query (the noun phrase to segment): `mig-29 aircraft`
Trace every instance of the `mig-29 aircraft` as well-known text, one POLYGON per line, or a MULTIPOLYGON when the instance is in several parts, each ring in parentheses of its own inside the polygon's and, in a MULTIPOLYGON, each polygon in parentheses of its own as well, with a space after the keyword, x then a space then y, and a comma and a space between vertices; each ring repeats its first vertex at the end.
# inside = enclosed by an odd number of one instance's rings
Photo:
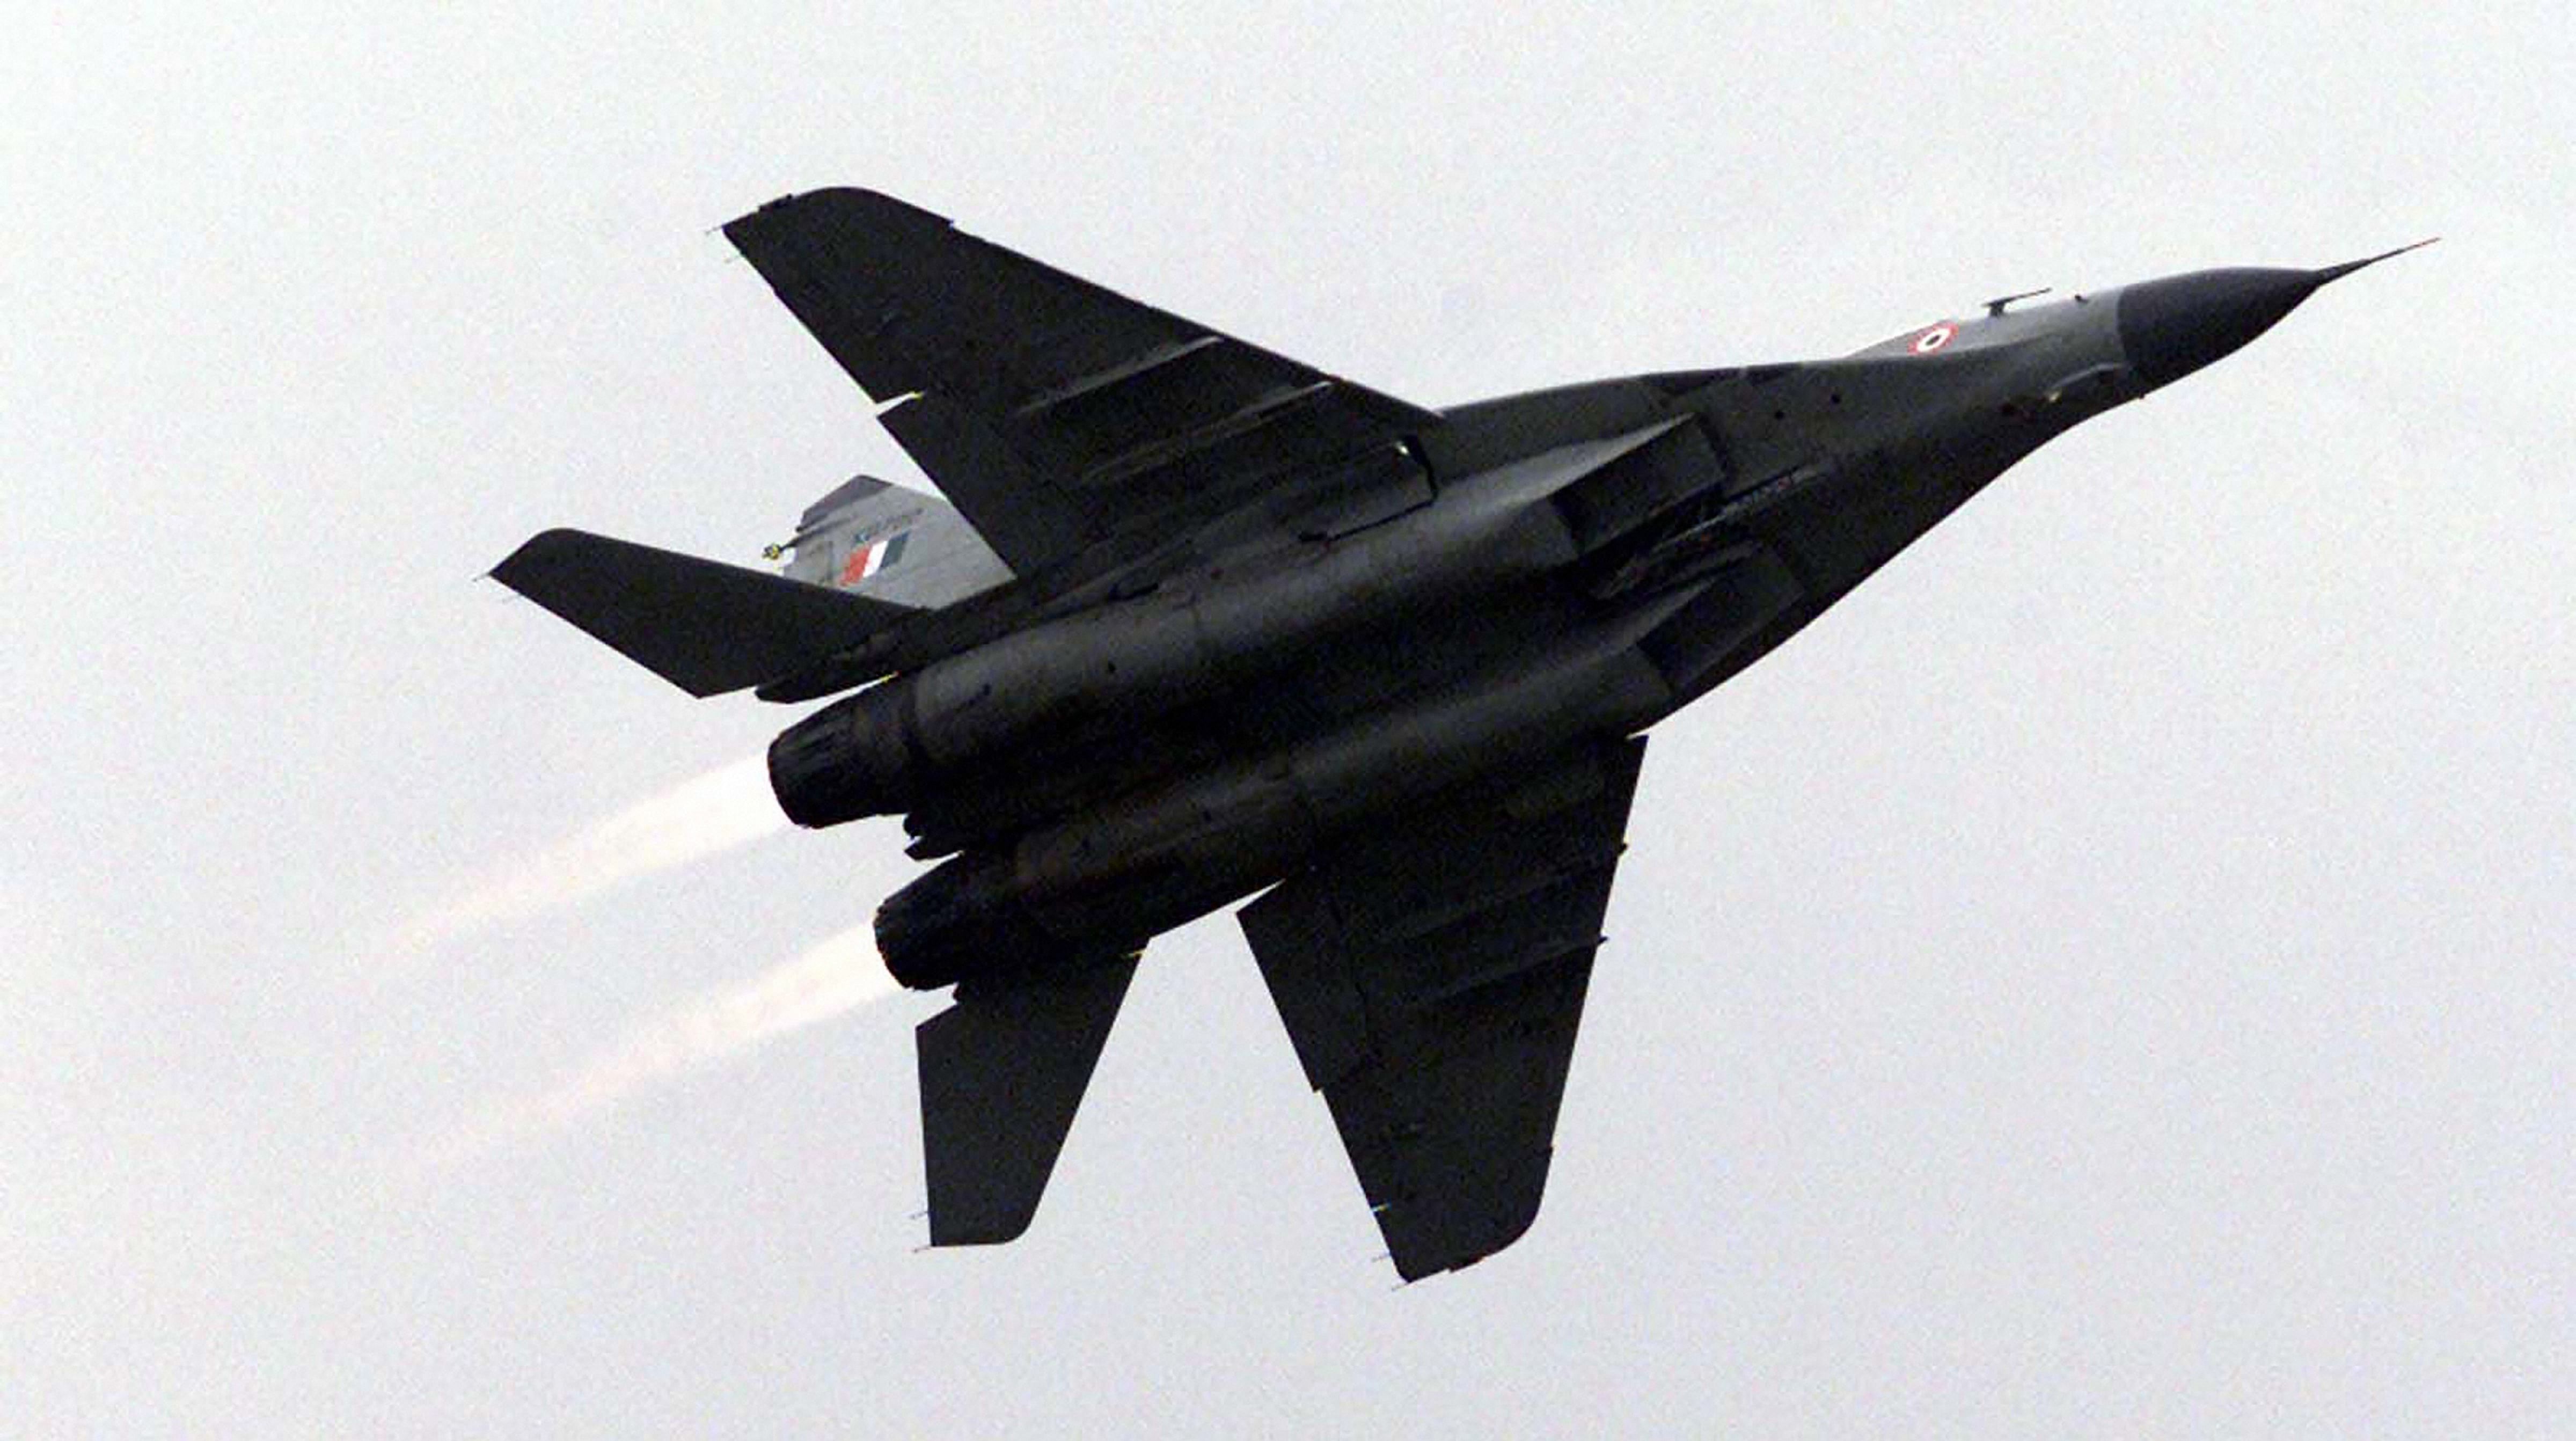
POLYGON ((1633 375, 1428 411, 1063 274, 884 195, 837 188, 780 199, 724 226, 726 236, 853 379, 941 496, 855 478, 804 512, 783 576, 564 529, 537 535, 492 572, 502 582, 689 692, 799 702, 855 690, 784 731, 768 752, 778 803, 804 827, 900 812, 916 859, 945 858, 877 910, 878 946, 898 981, 955 995, 916 1035, 932 1245, 1006 1242, 1031 1219, 1143 948, 1154 935, 1258 892, 1239 919, 1309 1081, 1323 1094, 1401 1277, 1464 1267, 1516 1240, 1537 1213, 1574 1037, 1649 727, 1764 656, 2043 441, 2241 347, 2326 283, 2385 256, 2318 269, 2212 269, 2034 305, 2013 295, 1838 359, 1633 375))

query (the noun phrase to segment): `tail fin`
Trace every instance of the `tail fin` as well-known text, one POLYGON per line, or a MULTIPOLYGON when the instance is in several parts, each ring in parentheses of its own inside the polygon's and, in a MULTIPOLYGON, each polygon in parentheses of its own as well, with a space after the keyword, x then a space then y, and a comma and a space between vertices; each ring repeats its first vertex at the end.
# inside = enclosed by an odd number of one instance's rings
POLYGON ((953 507, 937 497, 862 475, 842 484, 809 507, 801 516, 786 576, 912 607, 942 607, 1013 578, 1010 570, 953 507))
POLYGON ((811 667, 917 612, 908 607, 753 570, 570 529, 554 529, 532 538, 490 572, 494 578, 696 697, 738 690, 811 667))

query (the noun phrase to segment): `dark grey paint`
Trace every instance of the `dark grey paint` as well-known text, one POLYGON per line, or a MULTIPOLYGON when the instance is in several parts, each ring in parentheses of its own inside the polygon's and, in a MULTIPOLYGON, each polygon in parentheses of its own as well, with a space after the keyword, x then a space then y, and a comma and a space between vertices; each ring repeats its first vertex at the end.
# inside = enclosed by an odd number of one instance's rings
POLYGON ((888 610, 854 627, 853 596, 752 575, 801 596, 765 615, 743 573, 616 543, 539 537, 495 574, 694 692, 761 684, 764 696, 799 699, 894 675, 786 731, 772 749, 772 776, 788 815, 809 825, 902 810, 918 856, 949 857, 879 910, 879 949, 898 980, 961 994, 919 1037, 935 1243, 1006 1240, 1032 1212, 1137 952, 1157 933, 1286 879, 1244 919, 1312 1079, 1325 1091, 1403 1275, 1464 1265, 1516 1237, 1535 1211, 1562 1076, 1636 767, 1632 737, 1769 653, 2022 456, 2068 428, 2224 356, 2350 269, 2207 271, 1925 326, 1841 359, 1623 377, 1427 413, 1063 275, 886 197, 837 190, 775 202, 726 231, 886 414, 888 424, 1009 567, 1011 578, 944 606, 888 610), (1406 996, 1403 1024, 1352 1019, 1367 994, 1406 996), (1405 986, 1476 957, 1484 967, 1455 985, 1405 986))

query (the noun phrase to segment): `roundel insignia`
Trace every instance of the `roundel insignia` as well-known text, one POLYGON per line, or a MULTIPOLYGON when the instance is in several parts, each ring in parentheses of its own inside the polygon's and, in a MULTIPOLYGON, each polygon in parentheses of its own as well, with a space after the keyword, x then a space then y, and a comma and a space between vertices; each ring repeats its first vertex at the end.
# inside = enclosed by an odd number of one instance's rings
POLYGON ((1945 322, 1927 329, 1915 337, 1909 347, 1912 353, 1920 355, 1935 352, 1947 345, 1955 335, 1957 327, 1954 323, 1945 322))

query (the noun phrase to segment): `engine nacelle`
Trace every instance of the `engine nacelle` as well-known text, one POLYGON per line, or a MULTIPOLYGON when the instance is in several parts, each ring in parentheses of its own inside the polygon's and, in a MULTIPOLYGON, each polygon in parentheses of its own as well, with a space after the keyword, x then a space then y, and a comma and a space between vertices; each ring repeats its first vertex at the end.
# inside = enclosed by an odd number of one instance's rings
POLYGON ((880 955, 890 975, 907 988, 932 990, 985 975, 1110 959, 1142 949, 1147 937, 1070 942, 1042 924, 1021 897, 1010 858, 987 853, 953 857, 887 899, 876 912, 875 933, 880 955))
POLYGON ((935 990, 977 973, 1008 967, 1015 959, 1024 963, 1051 948, 1051 939, 1007 893, 1007 863, 990 856, 959 857, 949 860, 887 898, 877 910, 874 926, 879 953, 889 973, 904 987, 935 990))
POLYGON ((901 809, 918 790, 926 764, 915 742, 909 702, 912 686, 901 678, 836 702, 779 734, 768 750, 768 769, 774 793, 784 813, 799 826, 822 827, 901 809))
POLYGON ((1648 658, 1614 632, 1589 659, 1531 670, 1510 682, 1440 694, 1296 747, 1185 774, 1021 836, 1004 851, 970 851, 944 863, 889 899, 876 914, 876 941, 890 973, 907 986, 932 989, 974 976, 1126 955, 1150 937, 1280 878, 1338 826, 1404 797, 1438 791, 1521 754, 1542 754, 1578 736, 1622 734, 1668 704, 1671 692, 1648 658))
POLYGON ((1449 506, 1433 506, 1330 543, 1317 542, 1176 579, 1156 592, 1032 626, 846 698, 783 733, 770 748, 770 772, 782 809, 801 826, 817 827, 910 808, 941 781, 1020 748, 1062 743, 1151 718, 1225 687, 1246 684, 1277 665, 1300 644, 1561 566, 1578 554, 1562 516, 1540 498, 1565 476, 1597 463, 1583 447, 1572 457, 1449 506))

